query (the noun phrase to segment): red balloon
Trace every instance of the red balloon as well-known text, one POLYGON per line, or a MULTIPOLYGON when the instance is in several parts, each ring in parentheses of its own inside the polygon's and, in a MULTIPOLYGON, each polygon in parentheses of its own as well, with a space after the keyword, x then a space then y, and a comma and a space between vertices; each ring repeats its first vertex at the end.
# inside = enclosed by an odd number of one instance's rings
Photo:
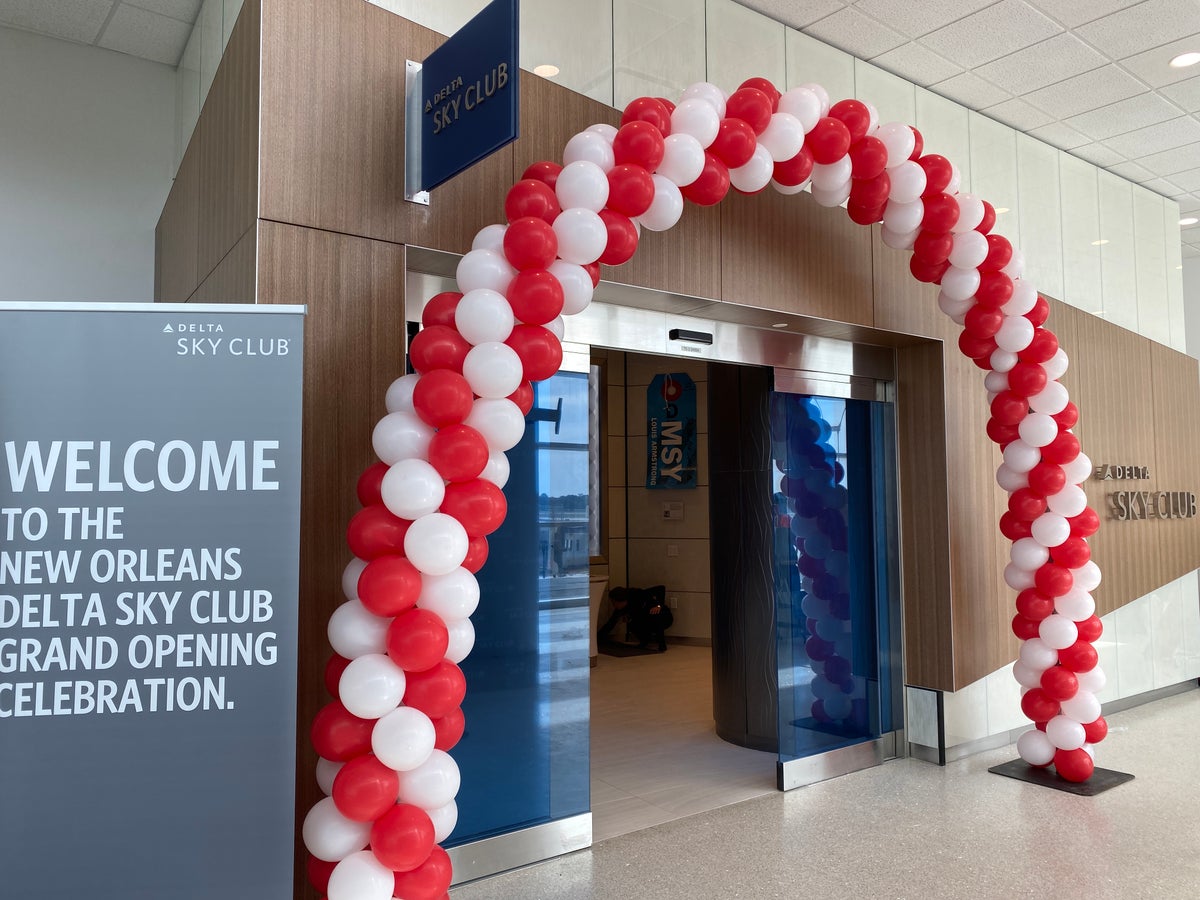
POLYGON ((761 134, 770 123, 774 109, 770 96, 758 88, 750 87, 743 87, 731 94, 726 103, 726 117, 744 120, 756 134, 761 134))
POLYGON ((1009 496, 1009 511, 1019 518, 1031 522, 1046 511, 1046 499, 1027 487, 1018 489, 1009 496))
POLYGON ((1081 638, 1069 647, 1059 651, 1059 661, 1061 665, 1077 673, 1091 671, 1098 663, 1098 654, 1092 643, 1081 638))
POLYGON ((486 536, 478 536, 469 540, 468 553, 461 566, 473 574, 478 572, 486 562, 489 554, 489 547, 486 536))
POLYGON ((980 271, 996 271, 1001 269, 1010 262, 1012 255, 1012 245, 1004 236, 987 234, 988 253, 984 260, 979 266, 980 271))
POLYGON ((1029 485, 1032 490, 1044 497, 1048 497, 1059 492, 1066 484, 1066 476, 1062 467, 1042 460, 1028 474, 1029 485))
POLYGON ((1043 672, 1040 682, 1042 689, 1051 700, 1062 701, 1068 700, 1076 695, 1079 687, 1076 674, 1065 667, 1059 666, 1054 666, 1043 672))
POLYGON ((422 325, 426 327, 434 325, 440 325, 454 327, 454 314, 458 303, 462 296, 461 292, 441 292, 428 300, 422 311, 422 325))
POLYGON ((982 203, 984 210, 984 214, 980 224, 976 226, 975 230, 986 235, 989 233, 994 226, 996 219, 996 214, 993 205, 984 199, 982 203))
POLYGON ((923 195, 924 213, 921 224, 923 230, 941 233, 949 232, 957 222, 959 215, 959 206, 954 197, 944 192, 933 192, 923 195))
MULTIPOLYGON (((964 331, 958 337, 958 346, 963 355, 973 360, 987 360, 997 348, 994 338, 977 338, 964 331)), ((944 270, 948 266, 948 262, 941 264, 944 270)), ((910 270, 913 264, 910 259, 910 270)))
POLYGON ((524 216, 511 222, 504 233, 503 244, 504 253, 509 262, 518 270, 531 269, 546 269, 556 260, 558 248, 557 236, 549 222, 537 216, 524 216))
POLYGON ((989 338, 997 334, 1004 320, 1004 315, 998 308, 975 305, 968 309, 964 317, 964 328, 973 336, 979 338, 989 338))
POLYGON ((870 123, 870 116, 867 106, 860 101, 852 99, 843 99, 832 105, 829 112, 829 117, 839 120, 845 124, 850 135, 851 143, 855 143, 865 137, 870 123))
POLYGON ((761 91, 767 96, 771 104, 772 112, 777 111, 779 101, 781 93, 770 80, 764 77, 751 77, 740 84, 738 89, 751 88, 761 91))
POLYGON ((371 560, 385 554, 403 553, 403 541, 411 522, 394 516, 383 504, 373 504, 362 509, 353 516, 347 528, 347 544, 354 555, 365 560, 371 560))
POLYGON ((1063 410, 1051 417, 1060 425, 1060 430, 1064 430, 1072 428, 1077 424, 1079 417, 1078 407, 1072 401, 1068 401, 1063 410))
POLYGON ((387 653, 394 663, 407 672, 417 672, 429 670, 443 659, 448 645, 448 630, 441 618, 429 610, 413 608, 397 616, 389 626, 386 639, 387 653))
POLYGON ((923 197, 943 192, 949 184, 952 176, 952 166, 949 160, 939 154, 925 154, 916 159, 917 164, 923 169, 926 175, 926 187, 923 197))
POLYGON ((848 151, 852 164, 852 174, 854 178, 868 179, 873 178, 885 171, 887 159, 887 149, 881 140, 873 136, 866 136, 851 144, 848 151))
POLYGON ((661 96, 655 98, 664 105, 668 112, 673 114, 677 105, 669 99, 661 96))
POLYGON ((923 137, 920 131, 915 126, 909 126, 914 136, 914 149, 908 160, 914 161, 918 160, 923 153, 924 145, 923 137))
POLYGON ((426 423, 436 428, 461 423, 472 410, 474 395, 469 383, 463 375, 449 369, 435 369, 424 374, 416 383, 412 397, 414 411, 426 423))
POLYGON ((600 281, 600 266, 599 262, 594 262, 590 263, 584 264, 582 266, 588 273, 592 281, 593 287, 597 287, 600 281))
POLYGON ((728 192, 730 183, 728 167, 712 152, 705 150, 705 163, 701 175, 692 183, 681 188, 681 192, 684 197, 699 206, 711 206, 723 199, 728 192))
POLYGON ((1052 442, 1042 448, 1041 452, 1043 460, 1062 465, 1069 463, 1079 455, 1080 447, 1078 438, 1072 433, 1065 431, 1061 431, 1052 442))
POLYGON ((1019 613, 1028 619, 1039 622, 1053 613, 1055 607, 1054 600, 1039 593, 1034 588, 1029 588, 1020 592, 1016 599, 1016 607, 1019 613))
POLYGON ((1006 445, 1019 437, 1019 432, 1016 425, 1001 422, 993 417, 988 422, 986 428, 989 439, 998 444, 1002 445, 1006 445))
POLYGON ((939 283, 945 272, 949 267, 949 261, 933 264, 927 263, 915 255, 910 258, 910 271, 917 280, 926 283, 939 283))
POLYGON ((523 415, 527 416, 532 408, 534 400, 534 394, 532 385, 527 379, 507 398, 517 405, 523 415))
POLYGON ((1042 391, 1045 387, 1048 380, 1046 370, 1040 364, 1023 362, 1018 362, 1009 372, 1009 389, 1019 396, 1027 398, 1042 391))
POLYGON ((1049 315, 1049 305, 1047 300, 1040 294, 1036 298, 1034 308, 1024 315, 1028 319, 1036 326, 1040 326, 1044 324, 1049 315))
POLYGON ((1018 351, 1018 357, 1023 361, 1035 363, 1043 363, 1051 359, 1055 354, 1059 347, 1058 339, 1054 333, 1043 328, 1036 328, 1030 344, 1024 350, 1018 351))
POLYGON ((1036 722, 1047 722, 1060 712, 1060 703, 1050 698, 1042 688, 1033 688, 1023 695, 1021 701, 1021 709, 1028 718, 1036 722))
POLYGON ((745 165, 753 156, 757 141, 754 129, 744 119, 727 117, 721 120, 717 137, 708 149, 715 154, 730 168, 736 168, 745 165))
POLYGON ((461 738, 465 730, 465 718, 461 708, 456 708, 442 717, 431 721, 435 730, 435 748, 447 752, 455 746, 461 738))
POLYGON ((628 216, 607 208, 600 210, 599 214, 606 227, 608 236, 606 247, 599 259, 600 263, 613 266, 620 265, 628 261, 635 253, 638 243, 638 235, 636 227, 628 216))
POLYGON ((1054 756, 1054 766, 1058 774, 1067 781, 1075 783, 1080 783, 1088 780, 1094 772, 1094 762, 1091 756, 1081 748, 1071 750, 1057 749, 1054 756))
POLYGON ((781 185, 790 186, 802 185, 810 177, 814 161, 811 149, 806 142, 794 157, 774 164, 773 179, 781 185))
POLYGON ((555 276, 545 269, 527 269, 518 272, 506 292, 507 298, 517 319, 525 323, 541 325, 550 322, 561 313, 564 301, 564 295, 561 283, 555 276))
POLYGON ((337 698, 339 694, 340 677, 351 661, 334 652, 327 662, 324 672, 324 683, 327 691, 331 697, 337 698))
POLYGON ((1010 540, 1014 541, 1031 536, 1031 522, 1017 517, 1011 511, 1007 511, 1001 516, 999 525, 1001 533, 1010 540))
POLYGON ((655 171, 663 161, 665 152, 664 133, 648 121, 631 121, 620 128, 614 137, 613 144, 614 156, 616 165, 630 164, 639 166, 651 172, 655 171))
POLYGON ((448 715, 459 706, 465 696, 466 682, 460 668, 447 660, 443 660, 426 671, 409 673, 407 677, 404 703, 425 713, 431 719, 437 719, 448 715))
POLYGON ((338 862, 328 862, 307 854, 306 868, 308 877, 313 887, 320 893, 326 893, 330 876, 338 862))
MULTIPOLYGON (((510 222, 526 217, 537 217, 551 224, 561 211, 555 191, 543 181, 528 177, 517 182, 507 193, 504 206, 506 219, 510 222)), ((451 321, 441 324, 452 324, 451 321)))
POLYGON ((851 187, 849 200, 852 204, 859 205, 865 208, 882 208, 887 201, 891 186, 890 177, 885 171, 868 179, 852 178, 851 187))
POLYGON ((649 209, 655 194, 654 182, 649 171, 640 165, 626 164, 617 164, 608 173, 609 191, 608 208, 624 216, 633 217, 640 216, 649 209))
POLYGON ((542 381, 554 375, 562 365, 562 345, 556 336, 542 325, 516 325, 505 343, 515 351, 522 362, 525 378, 531 382, 542 381))
POLYGON ((361 822, 372 821, 381 816, 395 805, 399 789, 399 778, 395 771, 378 760, 372 752, 350 760, 343 765, 336 775, 332 786, 332 797, 339 812, 348 819, 361 822))
POLYGON ((949 233, 941 233, 929 231, 920 231, 914 242, 913 253, 927 263, 936 264, 946 261, 953 246, 953 235, 949 233))
POLYGON ((376 820, 370 831, 371 850, 381 863, 396 872, 406 872, 415 869, 427 860, 434 846, 434 827, 427 813, 418 807, 410 804, 399 803, 394 805, 376 820))
POLYGON ((992 400, 991 407, 992 417, 998 424, 1016 426, 1024 419, 1028 412, 1028 403, 1026 399, 1011 391, 1002 391, 992 400))
POLYGON ((445 480, 453 482, 469 481, 479 476, 487 465, 490 451, 485 439, 475 428, 460 424, 454 424, 441 429, 432 437, 428 452, 429 462, 445 480))
POLYGON ((343 762, 371 751, 371 734, 376 720, 362 719, 351 714, 340 701, 335 699, 321 709, 314 718, 310 731, 311 742, 318 755, 327 760, 343 762))
POLYGON ((522 180, 531 179, 541 181, 553 190, 556 185, 557 178, 563 167, 551 161, 539 161, 526 168, 522 175, 522 180))
POLYGON ((1039 633, 1039 623, 1024 616, 1018 613, 1014 616, 1011 624, 1011 628, 1015 636, 1022 640, 1027 640, 1038 637, 1039 633))
POLYGON ((453 327, 438 325, 422 328, 412 340, 409 347, 409 358, 413 368, 421 374, 438 369, 448 369, 461 373, 464 359, 471 346, 453 327))
POLYGON ((850 131, 844 122, 831 116, 827 116, 820 119, 805 138, 805 145, 810 147, 814 162, 822 164, 832 164, 847 154, 851 141, 850 131))
POLYGON ((388 555, 379 557, 368 563, 358 580, 358 593, 363 606, 377 616, 386 617, 396 616, 415 605, 422 589, 421 573, 403 556, 388 555))
POLYGON ((1089 507, 1077 516, 1068 519, 1072 535, 1079 537, 1088 537, 1094 534, 1099 530, 1100 524, 1099 516, 1094 509, 1089 507))
POLYGON ((848 217, 857 224, 868 225, 882 221, 885 204, 881 203, 873 206, 863 206, 851 199, 846 206, 848 217))
POLYGON ((1090 723, 1084 724, 1085 733, 1085 737, 1088 742, 1094 744, 1101 742, 1107 736, 1108 728, 1105 718, 1102 716, 1090 723))
POLYGON ((363 471, 356 485, 356 493, 360 503, 363 507, 382 502, 381 491, 382 479, 390 467, 384 462, 377 462, 363 471))
POLYGON ((407 900, 446 900, 447 894, 452 878, 452 865, 448 855, 441 847, 434 846, 428 858, 421 865, 410 871, 397 872, 395 879, 395 896, 407 900))
POLYGON ((1097 615, 1094 614, 1086 620, 1077 623, 1078 632, 1080 640, 1092 643, 1099 639, 1103 631, 1103 624, 1101 620, 1097 615))
POLYGON ((1078 569, 1087 563, 1091 557, 1090 547, 1084 539, 1079 537, 1069 537, 1062 544, 1051 549, 1051 557, 1055 563, 1071 569, 1078 569))
POLYGON ((977 302, 984 305, 999 307, 1011 299, 1013 292, 1013 283, 1011 278, 1002 272, 980 272, 980 283, 975 294, 977 302))
POLYGON ((1056 598, 1067 594, 1073 586, 1074 578, 1070 570, 1054 563, 1045 563, 1035 571, 1035 585, 1038 591, 1048 596, 1056 598))
POLYGON ((620 125, 623 127, 631 122, 640 121, 646 122, 652 125, 664 136, 670 135, 671 126, 670 113, 667 108, 660 100, 649 97, 640 97, 630 102, 625 108, 622 115, 620 125))
POLYGON ((507 512, 507 503, 502 490, 490 481, 476 479, 472 481, 447 485, 440 511, 457 519, 463 526, 469 537, 485 536, 495 531, 503 522, 507 512))

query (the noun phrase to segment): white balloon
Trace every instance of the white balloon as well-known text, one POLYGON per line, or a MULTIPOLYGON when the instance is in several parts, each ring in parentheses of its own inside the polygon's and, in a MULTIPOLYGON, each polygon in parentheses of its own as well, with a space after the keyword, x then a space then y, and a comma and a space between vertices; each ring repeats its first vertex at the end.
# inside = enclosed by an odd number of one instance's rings
POLYGON ((543 326, 562 342, 565 334, 565 322, 561 314, 550 322, 543 326))
POLYGON ((447 573, 423 577, 421 590, 416 606, 434 613, 448 623, 452 621, 469 617, 478 606, 480 597, 478 581, 472 573, 460 566, 447 573))
POLYGON ((806 188, 810 186, 810 179, 806 179, 805 181, 797 185, 788 185, 782 184, 772 178, 771 183, 772 187, 779 193, 783 195, 793 195, 804 192, 806 188))
POLYGON ((1062 714, 1068 716, 1078 722, 1088 724, 1095 721, 1101 714, 1101 705, 1093 693, 1081 688, 1074 697, 1061 702, 1061 708, 1062 714))
POLYGON ((1044 618, 1039 625, 1039 637, 1047 646, 1055 650, 1062 650, 1074 644, 1078 638, 1078 630, 1074 621, 1056 613, 1044 618))
POLYGON ((432 513, 413 522, 404 538, 405 557, 424 575, 435 576, 446 574, 458 568, 466 557, 469 547, 469 539, 464 528, 454 517, 441 513, 432 513))
POLYGON ((980 282, 980 272, 976 269, 962 269, 951 266, 942 276, 941 289, 948 297, 958 300, 973 298, 980 282))
POLYGON ((1093 694, 1097 694, 1104 689, 1107 683, 1107 679, 1102 669, 1097 665, 1087 672, 1077 673, 1077 677, 1080 689, 1085 690, 1093 694))
POLYGON ((1003 463, 997 468, 996 475, 996 480, 998 485, 1007 492, 1010 493, 1022 488, 1028 487, 1029 483, 1028 478, 1028 473, 1024 472, 1016 472, 1003 463))
POLYGON ((873 136, 879 125, 879 116, 877 108, 871 103, 866 101, 862 101, 868 112, 868 125, 866 134, 873 136))
POLYGON ((444 499, 445 480, 427 460, 411 458, 401 460, 392 465, 383 477, 381 491, 384 505, 395 515, 401 518, 413 520, 436 511, 444 499))
POLYGON ((894 200, 901 203, 914 202, 919 200, 927 185, 927 177, 923 168, 914 161, 906 161, 889 170, 891 185, 889 196, 889 201, 894 200))
POLYGON ((688 99, 680 102, 671 114, 671 134, 688 134, 696 138, 702 148, 708 148, 716 138, 719 131, 720 117, 710 102, 700 99, 688 99))
POLYGON ((1018 353, 1028 347, 1034 335, 1034 326, 1028 318, 1020 315, 1006 315, 999 330, 995 336, 997 346, 1009 352, 1018 353))
POLYGON ((894 169, 908 160, 915 148, 915 136, 912 130, 908 125, 898 122, 889 122, 879 126, 874 136, 883 142, 888 151, 887 168, 894 169))
POLYGON ((491 482, 501 489, 505 486, 510 476, 510 466, 507 456, 502 451, 491 450, 485 468, 478 477, 491 482))
POLYGON ((1029 397, 1029 405, 1036 412, 1052 415, 1056 415, 1064 410, 1069 400, 1068 392, 1062 384, 1056 381, 1049 380, 1043 390, 1029 397))
POLYGON ((368 843, 372 822, 361 823, 350 820, 339 812, 331 797, 326 797, 314 805, 306 815, 302 828, 302 835, 305 846, 314 857, 327 862, 336 862, 364 848, 368 843))
POLYGON ((325 796, 331 796, 334 779, 345 763, 322 758, 318 758, 315 770, 316 781, 325 796))
POLYGON ((406 685, 405 673, 387 655, 371 653, 354 658, 344 669, 339 681, 338 692, 339 698, 348 711, 361 719, 376 719, 396 708, 403 696, 406 685))
POLYGON ((811 181, 813 188, 828 191, 841 188, 852 176, 852 162, 848 154, 831 164, 814 164, 812 168, 811 181))
POLYGON ((704 149, 696 138, 689 134, 669 134, 664 140, 664 157, 656 172, 680 187, 685 187, 698 179, 703 171, 705 163, 704 149))
POLYGON ((385 397, 385 406, 389 413, 396 412, 413 412, 412 396, 415 386, 420 376, 414 373, 403 376, 394 380, 387 390, 385 397))
POLYGON ((1074 585, 1085 591, 1090 592, 1094 591, 1101 583, 1101 571, 1094 561, 1089 561, 1079 568, 1071 570, 1074 578, 1074 585))
POLYGON ((1001 307, 1003 313, 1007 316, 1024 316, 1035 307, 1038 293, 1031 283, 1022 279, 1015 279, 1013 283, 1013 293, 1009 300, 1001 307))
POLYGON ((469 290, 460 300, 455 310, 455 327, 468 342, 473 345, 491 341, 505 341, 511 334, 515 321, 512 309, 505 296, 497 291, 485 288, 469 290))
POLYGON ((1067 354, 1060 347, 1051 359, 1043 364, 1051 380, 1059 380, 1065 373, 1069 366, 1069 360, 1067 354))
POLYGON ((580 265, 590 264, 596 261, 604 251, 608 240, 607 228, 597 212, 581 207, 565 208, 556 218, 552 226, 558 241, 558 255, 562 260, 580 265))
POLYGON ((791 89, 782 93, 778 105, 779 112, 789 114, 798 120, 805 134, 811 131, 822 116, 820 98, 813 92, 805 87, 791 89))
POLYGON ((1010 563, 1004 569, 1003 576, 1005 583, 1011 588, 1016 591, 1021 591, 1034 586, 1035 580, 1033 571, 1020 567, 1014 563, 1010 563))
POLYGON ((951 229, 951 233, 958 234, 973 231, 982 221, 984 213, 983 203, 981 199, 971 194, 964 194, 960 193, 955 196, 959 209, 959 215, 955 224, 951 229))
POLYGON ((573 136, 567 143, 563 151, 563 162, 565 167, 573 163, 582 161, 591 163, 606 173, 614 167, 615 161, 612 140, 601 133, 588 129, 573 136))
POLYGON ((436 740, 436 732, 431 720, 426 714, 414 708, 402 706, 392 710, 380 718, 374 725, 371 738, 372 750, 381 762, 398 772, 415 769, 427 761, 433 751, 436 740))
POLYGON ((823 189, 813 186, 811 192, 814 200, 820 205, 830 208, 838 206, 846 202, 849 196, 851 185, 849 178, 843 185, 830 189, 823 189))
POLYGON ((1068 518, 1072 518, 1081 514, 1087 505, 1087 497, 1082 488, 1072 484, 1066 484, 1060 491, 1047 497, 1047 503, 1051 511, 1068 518))
POLYGON ((616 127, 607 123, 597 123, 588 127, 585 131, 598 133, 603 136, 607 142, 611 145, 618 132, 616 127))
POLYGON ((972 230, 954 235, 949 258, 951 265, 963 268, 976 268, 986 259, 988 252, 988 244, 985 236, 977 231, 972 230))
POLYGON ((597 212, 607 203, 609 192, 609 184, 605 170, 595 163, 587 160, 580 160, 564 166, 557 178, 555 186, 555 193, 562 209, 579 208, 597 212))
POLYGON ((764 147, 773 161, 779 162, 791 159, 801 150, 804 141, 805 131, 800 121, 794 116, 786 112, 777 112, 772 115, 769 125, 758 138, 760 146, 764 147))
POLYGON ((481 398, 474 401, 471 411, 463 423, 478 430, 484 437, 490 448, 506 452, 518 444, 524 435, 525 420, 518 406, 509 399, 481 398))
POLYGON ((339 861, 330 875, 326 892, 327 900, 392 900, 395 883, 395 874, 380 862, 370 850, 360 850, 339 861))
POLYGON ((1010 555, 1012 562, 1021 569, 1034 571, 1049 561, 1049 550, 1031 537, 1019 539, 1012 544, 1010 555))
POLYGON ((1074 459, 1062 466, 1068 484, 1082 484, 1092 475, 1093 465, 1091 459, 1081 451, 1074 459))
POLYGON ((460 618, 445 622, 449 635, 449 643, 445 654, 445 658, 456 664, 461 663, 470 653, 473 648, 476 636, 473 624, 469 618, 460 618))
POLYGON ((1055 599, 1055 611, 1077 623, 1089 619, 1095 612, 1096 607, 1094 599, 1090 593, 1081 590, 1074 586, 1068 593, 1055 599))
POLYGON ((424 422, 413 412, 399 411, 389 413, 376 424, 372 434, 373 449, 380 460, 389 465, 393 464, 405 459, 419 459, 427 457, 429 445, 435 432, 434 428, 424 422))
POLYGON ((1023 760, 1031 765, 1038 766, 1044 766, 1053 762, 1056 748, 1049 739, 1046 734, 1035 728, 1020 735, 1017 742, 1017 752, 1023 760))
POLYGON ((666 230, 674 226, 682 215, 684 204, 682 194, 677 186, 661 174, 652 175, 654 183, 654 197, 648 210, 637 219, 648 229, 657 232, 666 230))
POLYGON ((440 844, 448 838, 453 831, 457 823, 458 813, 456 802, 452 800, 443 806, 430 810, 426 810, 434 826, 434 842, 440 844))
POLYGON ((1073 750, 1082 747, 1086 739, 1085 731, 1082 724, 1062 714, 1053 717, 1046 725, 1045 735, 1054 747, 1063 750, 1073 750))
POLYGON ((960 171, 955 163, 951 161, 951 176, 944 192, 953 196, 958 194, 960 191, 962 180, 960 171))
POLYGON ((998 371, 990 371, 985 376, 984 381, 985 387, 989 392, 998 393, 1009 389, 1009 381, 1007 373, 998 371))
POLYGON ((881 238, 884 244, 892 249, 901 250, 907 250, 912 248, 919 233, 919 229, 915 229, 907 232, 897 232, 891 229, 886 225, 881 226, 881 238))
POLYGON ((342 587, 344 596, 348 600, 359 600, 357 588, 359 578, 368 561, 353 557, 344 569, 342 577, 342 587))
POLYGON ((487 398, 504 398, 516 391, 524 379, 523 365, 515 350, 501 342, 485 342, 477 345, 468 352, 463 363, 463 374, 475 395, 487 398))
POLYGON ((686 87, 681 96, 681 100, 701 99, 709 103, 716 111, 718 116, 724 118, 726 110, 726 95, 718 86, 707 82, 698 82, 686 87))
POLYGON ((1093 744, 1085 742, 1081 749, 1089 755, 1094 763, 1095 759, 1095 749, 1093 744))
POLYGON ((435 749, 428 760, 413 770, 400 772, 399 800, 409 803, 426 810, 436 809, 445 805, 455 798, 460 786, 461 778, 457 764, 446 752, 435 749))
POLYGON ((1039 448, 1030 445, 1020 438, 1009 443, 1003 451, 1003 457, 1005 464, 1015 471, 1020 472, 1029 472, 1041 459, 1041 452, 1039 448))
POLYGON ((1049 647, 1040 637, 1027 640, 1022 643, 1019 652, 1021 662, 1031 669, 1038 672, 1042 672, 1058 663, 1058 653, 1056 649, 1049 647))
POLYGON ((493 224, 481 229, 475 236, 472 242, 472 250, 488 250, 503 255, 503 239, 507 229, 507 225, 499 224, 493 224))
POLYGON ((1041 672, 1037 672, 1027 666, 1022 662, 1018 660, 1013 667, 1013 675, 1015 680, 1023 687, 1028 688, 1032 688, 1040 686, 1041 672))
POLYGON ((564 298, 563 315, 575 315, 587 308, 592 299, 594 288, 590 275, 581 265, 558 259, 551 264, 548 271, 558 279, 563 288, 564 298))
POLYGON ((919 200, 904 203, 896 201, 889 200, 885 207, 882 221, 884 226, 901 233, 919 229, 924 215, 924 204, 919 200))
POLYGON ((1021 278, 1024 274, 1025 262, 1024 255, 1019 248, 1013 247, 1012 256, 1008 264, 1000 270, 1014 280, 1021 278))
POLYGON ((831 107, 831 99, 826 89, 818 83, 807 82, 800 85, 799 89, 805 89, 813 93, 817 98, 820 104, 820 114, 822 117, 827 116, 831 107))
POLYGON ((744 193, 753 194, 763 189, 770 183, 774 169, 774 164, 768 150, 761 144, 757 144, 752 158, 745 165, 729 170, 730 180, 733 187, 744 193))
POLYGON ((1043 447, 1051 443, 1058 436, 1058 424, 1049 416, 1038 413, 1030 413, 1018 424, 1018 430, 1021 440, 1032 447, 1043 447))
MULTIPOLYGON (((943 290, 940 290, 938 297, 938 303, 939 307, 944 314, 951 317, 965 315, 975 303, 973 297, 959 298, 952 297, 943 290)), ((988 373, 989 376, 994 373, 988 373)))
POLYGON ((459 291, 465 293, 479 289, 485 289, 504 294, 517 273, 500 250, 476 249, 465 254, 459 262, 456 271, 456 279, 459 291))
POLYGON ((1015 353, 998 348, 990 355, 989 364, 994 371, 1001 374, 1006 374, 1012 370, 1019 360, 1019 358, 1015 353))
POLYGON ((327 623, 327 635, 332 649, 344 658, 352 660, 364 654, 385 652, 387 631, 392 619, 375 616, 357 600, 348 600, 335 609, 327 623))
POLYGON ((1035 518, 1031 526, 1031 535, 1040 545, 1050 548, 1059 546, 1070 537, 1070 525, 1063 516, 1053 512, 1047 512, 1035 518))

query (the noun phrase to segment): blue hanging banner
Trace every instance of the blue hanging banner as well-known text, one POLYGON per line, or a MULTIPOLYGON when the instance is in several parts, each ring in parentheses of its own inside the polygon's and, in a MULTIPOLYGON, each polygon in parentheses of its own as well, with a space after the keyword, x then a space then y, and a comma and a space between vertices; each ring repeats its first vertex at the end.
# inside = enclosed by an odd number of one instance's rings
POLYGON ((651 489, 691 489, 697 487, 697 452, 696 390, 693 380, 685 373, 656 374, 647 388, 647 465, 646 488, 651 489))
MULTIPOLYGON (((494 0, 428 57, 421 65, 420 110, 420 164, 419 189, 428 192, 517 138, 519 109, 518 0, 494 0)), ((410 121, 409 128, 418 127, 410 121)))

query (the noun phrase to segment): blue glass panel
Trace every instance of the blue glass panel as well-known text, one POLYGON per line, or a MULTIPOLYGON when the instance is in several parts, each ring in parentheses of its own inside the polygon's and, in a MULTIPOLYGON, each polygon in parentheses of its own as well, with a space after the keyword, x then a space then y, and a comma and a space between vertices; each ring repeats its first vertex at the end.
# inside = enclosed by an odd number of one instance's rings
POLYGON ((475 649, 462 665, 469 688, 463 705, 467 731, 453 753, 462 773, 458 825, 447 845, 457 845, 587 811, 589 804, 588 661, 588 579, 587 374, 561 373, 535 387, 535 403, 523 441, 508 453, 511 475, 505 488, 509 513, 503 526, 489 538, 489 559, 478 575, 482 603, 472 618, 477 634, 475 649))

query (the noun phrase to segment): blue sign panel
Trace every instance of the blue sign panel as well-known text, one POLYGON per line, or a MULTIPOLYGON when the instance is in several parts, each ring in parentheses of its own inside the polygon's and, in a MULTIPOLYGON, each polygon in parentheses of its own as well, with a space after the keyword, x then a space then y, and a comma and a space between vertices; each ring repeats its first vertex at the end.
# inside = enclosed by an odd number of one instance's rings
POLYGON ((519 99, 518 80, 518 0, 494 0, 422 63, 421 80, 421 159, 420 190, 431 190, 515 139, 518 134, 519 99))
POLYGON ((686 373, 656 374, 647 389, 647 466, 646 487, 650 489, 690 489, 697 487, 697 429, 695 384, 686 373))

